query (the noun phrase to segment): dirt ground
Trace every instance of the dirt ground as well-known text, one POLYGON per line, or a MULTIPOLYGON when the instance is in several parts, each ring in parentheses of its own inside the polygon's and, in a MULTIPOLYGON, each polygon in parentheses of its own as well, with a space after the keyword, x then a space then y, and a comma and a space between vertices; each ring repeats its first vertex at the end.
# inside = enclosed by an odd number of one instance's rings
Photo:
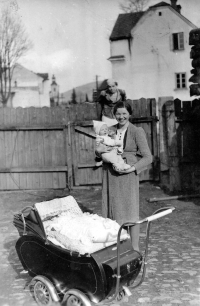
MULTIPOLYGON (((162 306, 181 305, 186 306, 193 305, 200 306, 200 198, 196 198, 181 200, 160 201, 150 203, 146 200, 156 197, 160 198, 168 196, 157 185, 149 183, 140 183, 140 219, 150 215, 159 208, 169 206, 175 207, 175 211, 171 214, 156 221, 152 222, 151 228, 149 248, 149 256, 146 277, 142 285, 135 289, 130 289, 132 294, 130 297, 125 297, 124 301, 112 303, 111 306, 124 305, 128 306, 135 305, 152 306, 157 305, 162 306)), ((0 220, 0 253, 1 257, 0 280, 0 306, 30 306, 37 306, 26 285, 30 282, 30 278, 27 274, 23 274, 23 269, 15 251, 15 244, 19 236, 17 231, 12 223, 13 215, 21 210, 26 206, 39 202, 69 195, 69 190, 51 190, 47 191, 32 191, 0 192, 0 207, 1 211, 0 220)), ((101 215, 101 188, 97 187, 88 189, 72 190, 70 194, 74 196, 82 209, 101 215)), ((145 228, 141 227, 141 252, 144 252, 144 244, 145 228)))

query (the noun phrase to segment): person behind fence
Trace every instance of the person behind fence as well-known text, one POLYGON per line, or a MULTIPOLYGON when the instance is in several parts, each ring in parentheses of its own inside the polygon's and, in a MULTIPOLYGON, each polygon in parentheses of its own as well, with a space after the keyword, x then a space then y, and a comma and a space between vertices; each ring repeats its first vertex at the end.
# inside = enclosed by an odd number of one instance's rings
MULTIPOLYGON (((108 163, 103 162, 102 173, 102 216, 115 220, 121 225, 126 222, 135 222, 139 220, 139 173, 145 169, 152 161, 152 157, 143 128, 137 127, 130 122, 129 119, 132 114, 131 101, 128 100, 124 102, 118 102, 115 106, 113 112, 118 123, 117 126, 117 134, 119 139, 123 140, 123 152, 122 157, 126 159, 127 162, 131 167, 125 170, 114 168, 108 163), (138 154, 140 154, 140 158, 136 158, 138 154)), ((133 249, 139 251, 139 225, 130 227, 130 232, 133 249)), ((96 148, 96 152, 97 156, 101 156, 110 150, 110 147, 105 146, 102 142, 96 148)))
POLYGON ((113 113, 114 106, 115 106, 117 102, 126 100, 126 94, 124 90, 120 89, 118 89, 118 84, 115 80, 111 79, 106 80, 107 86, 105 90, 101 91, 100 95, 97 101, 97 106, 98 116, 100 120, 105 121, 104 118, 108 119, 109 118, 113 125, 118 123, 117 122, 113 113))
POLYGON ((124 159, 123 159, 121 155, 123 152, 123 142, 117 136, 113 130, 109 131, 109 129, 106 123, 101 121, 97 121, 93 120, 94 130, 96 134, 96 146, 97 146, 101 143, 105 144, 104 145, 112 147, 112 151, 101 154, 101 159, 103 160, 96 163, 96 166, 100 166, 102 163, 102 161, 113 164, 113 168, 117 168, 122 170, 130 168, 130 165, 126 164, 124 159))

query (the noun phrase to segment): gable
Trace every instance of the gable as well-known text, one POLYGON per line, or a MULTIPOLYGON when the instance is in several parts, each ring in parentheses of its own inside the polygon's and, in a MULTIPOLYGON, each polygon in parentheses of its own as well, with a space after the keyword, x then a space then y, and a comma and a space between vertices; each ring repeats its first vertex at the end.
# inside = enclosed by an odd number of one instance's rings
POLYGON ((40 82, 47 80, 48 80, 48 74, 44 73, 43 74, 37 73, 35 73, 21 65, 22 64, 16 64, 16 65, 13 72, 13 80, 29 81, 33 81, 40 80, 40 82))
POLYGON ((152 10, 156 10, 160 8, 172 10, 171 11, 176 14, 178 18, 180 18, 189 25, 193 28, 196 28, 196 26, 186 18, 171 7, 171 5, 165 2, 161 2, 155 5, 151 6, 150 6, 148 10, 144 12, 131 13, 119 14, 119 15, 113 29, 110 37, 110 41, 115 41, 123 39, 127 39, 132 37, 131 32, 133 29, 138 23, 141 18, 147 13, 152 10))
POLYGON ((152 10, 156 10, 160 8, 164 9, 168 9, 176 15, 177 15, 177 17, 181 19, 186 23, 193 28, 197 28, 197 26, 195 25, 189 20, 176 10, 170 5, 164 2, 161 2, 156 5, 149 7, 149 10, 148 11, 152 10))

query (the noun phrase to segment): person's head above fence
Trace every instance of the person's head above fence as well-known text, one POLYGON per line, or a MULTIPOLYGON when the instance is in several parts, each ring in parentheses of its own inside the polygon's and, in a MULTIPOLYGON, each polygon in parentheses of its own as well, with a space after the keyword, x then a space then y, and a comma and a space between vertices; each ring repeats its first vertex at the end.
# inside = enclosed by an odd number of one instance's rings
POLYGON ((120 108, 125 108, 128 112, 130 116, 131 116, 133 112, 131 104, 131 100, 129 99, 125 100, 127 101, 121 101, 117 103, 116 104, 113 110, 113 114, 116 115, 117 110, 120 108))
POLYGON ((108 79, 107 82, 107 90, 112 94, 116 92, 117 91, 117 87, 118 83, 113 79, 108 79))

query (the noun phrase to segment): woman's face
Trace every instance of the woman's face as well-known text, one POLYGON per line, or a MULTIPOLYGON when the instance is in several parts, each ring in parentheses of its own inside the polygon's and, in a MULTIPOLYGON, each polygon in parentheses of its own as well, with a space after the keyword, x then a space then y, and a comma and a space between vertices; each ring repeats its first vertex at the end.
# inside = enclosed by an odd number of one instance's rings
POLYGON ((119 124, 123 126, 124 125, 129 121, 130 115, 126 108, 118 108, 115 114, 116 120, 117 120, 119 124))

